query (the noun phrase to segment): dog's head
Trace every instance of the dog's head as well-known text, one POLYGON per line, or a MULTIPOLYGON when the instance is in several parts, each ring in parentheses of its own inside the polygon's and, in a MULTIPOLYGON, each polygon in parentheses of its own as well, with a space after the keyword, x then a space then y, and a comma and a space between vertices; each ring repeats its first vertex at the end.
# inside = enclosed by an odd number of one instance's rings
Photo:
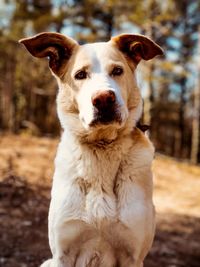
POLYGON ((55 33, 43 33, 30 38, 22 39, 21 41, 32 55, 40 58, 45 57, 49 57, 49 65, 59 84, 59 91, 57 100, 59 117, 64 128, 74 128, 77 132, 92 133, 109 127, 115 129, 122 129, 126 123, 131 121, 132 125, 138 120, 141 114, 141 97, 136 85, 135 79, 133 74, 136 67, 141 59, 149 60, 163 53, 161 48, 151 40, 144 36, 132 34, 123 34, 113 38, 108 42, 80 45, 72 39, 61 34, 55 33))

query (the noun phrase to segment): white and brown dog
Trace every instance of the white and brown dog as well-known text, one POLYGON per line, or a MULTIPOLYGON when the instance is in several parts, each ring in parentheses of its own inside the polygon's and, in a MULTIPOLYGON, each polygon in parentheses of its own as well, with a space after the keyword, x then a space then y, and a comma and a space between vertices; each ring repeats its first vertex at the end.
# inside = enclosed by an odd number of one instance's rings
POLYGON ((144 36, 132 34, 125 34, 114 37, 108 42, 80 45, 72 39, 61 34, 55 33, 42 33, 31 38, 22 39, 21 41, 32 55, 40 58, 49 57, 49 65, 58 82, 59 88, 57 99, 57 108, 59 119, 64 130, 55 161, 55 172, 53 180, 52 195, 49 214, 49 241, 53 257, 41 266, 62 267, 140 267, 152 244, 155 226, 154 208, 152 200, 152 180, 151 165, 154 153, 154 149, 148 138, 135 126, 142 113, 142 99, 134 75, 135 70, 141 59, 149 60, 163 53, 161 48, 151 40, 144 36))

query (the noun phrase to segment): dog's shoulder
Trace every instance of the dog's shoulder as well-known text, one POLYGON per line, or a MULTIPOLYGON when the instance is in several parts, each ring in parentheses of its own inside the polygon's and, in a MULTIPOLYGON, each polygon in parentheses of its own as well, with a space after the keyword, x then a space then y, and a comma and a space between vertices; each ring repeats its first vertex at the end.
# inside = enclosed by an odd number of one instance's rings
POLYGON ((131 134, 131 138, 133 142, 133 145, 140 145, 142 147, 150 148, 154 146, 152 144, 146 133, 139 129, 140 128, 135 127, 132 131, 131 134))
POLYGON ((132 142, 131 149, 131 154, 132 158, 136 159, 138 160, 136 160, 138 164, 142 162, 142 163, 151 164, 152 161, 154 157, 154 153, 155 151, 154 147, 152 143, 148 137, 144 132, 137 128, 134 128, 132 132, 131 133, 131 144, 132 142))

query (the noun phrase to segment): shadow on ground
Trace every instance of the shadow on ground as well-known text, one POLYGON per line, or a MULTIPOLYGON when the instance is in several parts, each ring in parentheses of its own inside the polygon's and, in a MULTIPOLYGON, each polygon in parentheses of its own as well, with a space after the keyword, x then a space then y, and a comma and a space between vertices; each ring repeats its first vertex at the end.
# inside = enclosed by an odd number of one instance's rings
MULTIPOLYGON (((29 184, 22 179, 11 175, 3 180, 0 185, 0 214, 1 218, 0 225, 0 237, 1 241, 0 248, 0 266, 9 267, 37 267, 46 259, 50 257, 47 235, 47 221, 49 201, 49 196, 50 188, 42 185, 34 186, 29 184)), ((145 267, 173 267, 177 266, 200 267, 200 219, 186 216, 180 216, 169 214, 158 214, 157 232, 153 247, 145 262, 145 267)))
POLYGON ((49 200, 49 188, 44 186, 33 187, 21 178, 12 175, 1 181, 0 188, 0 212, 1 216, 0 227, 1 244, 0 255, 0 266, 9 267, 37 267, 46 259, 51 256, 48 245, 47 232, 47 223, 49 200))
POLYGON ((187 216, 167 214, 163 214, 158 216, 157 221, 157 225, 156 236, 151 251, 146 259, 144 267, 200 267, 200 218, 193 217, 187 216))

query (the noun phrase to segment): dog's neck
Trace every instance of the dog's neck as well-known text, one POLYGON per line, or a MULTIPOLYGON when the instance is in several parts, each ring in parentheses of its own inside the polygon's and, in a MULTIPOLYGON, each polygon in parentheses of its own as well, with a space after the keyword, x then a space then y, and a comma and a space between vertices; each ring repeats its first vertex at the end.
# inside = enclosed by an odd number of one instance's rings
POLYGON ((82 143, 90 145, 98 146, 102 147, 103 146, 108 145, 114 142, 119 136, 119 130, 115 128, 110 127, 106 127, 104 128, 96 129, 93 131, 86 132, 82 135, 78 136, 79 142, 82 143))
POLYGON ((109 145, 109 147, 115 143, 118 139, 117 137, 114 139, 108 139, 104 138, 95 140, 86 139, 84 138, 80 140, 81 143, 90 146, 102 149, 106 149, 109 145))
POLYGON ((106 126, 105 126, 90 130, 86 130, 81 127, 80 129, 70 127, 65 129, 64 131, 64 135, 69 136, 70 140, 78 144, 82 144, 87 145, 91 147, 93 146, 97 148, 104 149, 108 147, 113 146, 120 140, 124 138, 125 136, 130 135, 136 125, 136 123, 130 118, 129 118, 123 127, 116 127, 116 125, 110 126, 112 125, 106 126))

